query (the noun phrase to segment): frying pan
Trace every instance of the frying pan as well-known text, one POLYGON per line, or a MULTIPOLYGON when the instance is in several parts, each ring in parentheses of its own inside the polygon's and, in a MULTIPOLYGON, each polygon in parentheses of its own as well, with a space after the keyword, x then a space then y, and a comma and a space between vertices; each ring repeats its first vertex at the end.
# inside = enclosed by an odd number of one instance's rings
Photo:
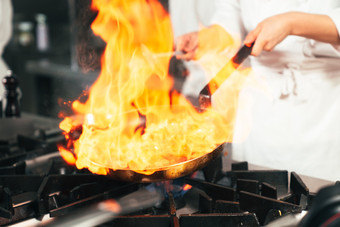
MULTIPOLYGON (((137 170, 133 171, 129 169, 123 169, 113 170, 107 167, 107 174, 110 178, 121 181, 134 182, 151 182, 169 180, 179 178, 190 174, 206 166, 215 159, 222 154, 223 148, 223 144, 221 144, 216 146, 214 150, 199 157, 182 162, 167 166, 155 169, 137 170), (151 174, 142 174, 147 171, 148 172, 154 172, 151 174)), ((211 106, 211 96, 218 87, 214 80, 215 76, 201 91, 199 95, 199 107, 196 109, 200 112, 205 111, 207 107, 211 106), (213 90, 209 89, 212 87, 215 89, 213 90)), ((237 53, 228 64, 232 63, 235 69, 250 55, 253 45, 244 45, 237 53)), ((77 133, 81 133, 81 126, 72 132, 69 136, 74 139, 79 136, 71 135, 74 133, 77 135, 77 133)), ((223 75, 223 80, 227 79, 230 75, 223 75)))
MULTIPOLYGON (((122 170, 115 170, 109 169, 108 175, 113 179, 122 181, 135 182, 151 182, 169 180, 185 176, 194 172, 206 166, 216 158, 222 154, 223 148, 223 144, 218 146, 211 152, 194 159, 161 168, 155 169, 153 174, 149 175, 143 174, 141 173, 142 171, 135 172, 131 170, 126 169, 122 170)), ((203 111, 211 105, 211 95, 219 88, 215 81, 215 77, 209 81, 209 82, 201 91, 199 95, 199 105, 198 110, 203 111), (209 89, 213 86, 214 90, 209 89)), ((253 43, 249 45, 244 45, 236 54, 226 65, 232 64, 235 70, 250 54, 252 50, 254 43, 253 43)), ((223 80, 227 79, 230 75, 222 75, 224 76, 223 80)), ((148 171, 153 171, 152 169, 148 169, 148 171)))
MULTIPOLYGON (((197 158, 175 164, 161 168, 156 169, 154 173, 150 175, 146 175, 138 172, 138 173, 131 170, 126 169, 122 170, 113 170, 109 169, 108 176, 115 180, 131 182, 150 182, 163 181, 170 180, 182 177, 190 174, 204 167, 216 158, 222 154, 223 148, 223 143, 211 152, 201 156, 197 158)), ((150 170, 152 171, 152 169, 147 169, 150 170)))

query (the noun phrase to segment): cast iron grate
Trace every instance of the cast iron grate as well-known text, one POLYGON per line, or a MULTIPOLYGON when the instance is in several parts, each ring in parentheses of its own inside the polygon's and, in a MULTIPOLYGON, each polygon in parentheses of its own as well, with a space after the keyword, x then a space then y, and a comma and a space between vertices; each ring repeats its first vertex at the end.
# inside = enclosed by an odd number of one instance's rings
MULTIPOLYGON (((231 171, 223 173, 221 159, 216 159, 212 164, 199 171, 194 178, 186 177, 177 180, 171 183, 178 184, 176 188, 188 184, 193 187, 185 193, 165 190, 165 200, 160 206, 148 208, 128 215, 120 216, 100 226, 172 226, 176 227, 197 226, 261 226, 289 213, 298 213, 311 207, 314 197, 299 176, 293 171, 290 176, 290 184, 288 180, 288 172, 276 170, 260 171, 248 170, 248 162, 233 163, 231 171)), ((56 127, 39 127, 30 134, 19 135, 6 141, 0 140, 0 225, 9 225, 33 218, 40 219, 47 214, 56 218, 107 199, 120 197, 133 192, 141 188, 160 187, 160 185, 118 182, 103 176, 94 175, 85 170, 78 170, 73 166, 68 165, 62 160, 57 151, 57 143, 64 143, 61 131, 56 127)), ((33 122, 36 125, 36 116, 33 122)))

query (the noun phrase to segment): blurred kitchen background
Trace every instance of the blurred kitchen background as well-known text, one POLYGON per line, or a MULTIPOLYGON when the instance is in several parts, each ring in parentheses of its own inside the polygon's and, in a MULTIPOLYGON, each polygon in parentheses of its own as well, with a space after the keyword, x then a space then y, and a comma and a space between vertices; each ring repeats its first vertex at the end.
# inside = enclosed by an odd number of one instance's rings
POLYGON ((96 13, 90 10, 91 0, 12 0, 13 12, 13 31, 11 39, 4 51, 3 58, 9 67, 19 78, 19 85, 22 92, 20 101, 22 112, 27 112, 45 116, 56 117, 63 108, 65 102, 77 99, 94 81, 98 76, 100 69, 100 55, 103 50, 105 45, 100 38, 93 35, 90 29, 90 25, 95 17, 96 13))

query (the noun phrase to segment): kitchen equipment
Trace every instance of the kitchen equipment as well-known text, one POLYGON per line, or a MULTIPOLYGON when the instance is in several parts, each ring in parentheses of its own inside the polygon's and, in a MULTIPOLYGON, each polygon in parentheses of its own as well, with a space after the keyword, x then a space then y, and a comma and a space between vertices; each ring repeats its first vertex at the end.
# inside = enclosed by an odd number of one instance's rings
MULTIPOLYGON (((200 156, 195 156, 188 160, 180 162, 176 162, 172 161, 170 165, 158 166, 154 168, 137 169, 135 168, 132 170, 128 168, 124 169, 114 168, 110 162, 106 163, 104 159, 88 160, 97 167, 105 168, 107 175, 113 179, 128 182, 151 182, 169 180, 185 176, 194 172, 199 169, 203 168, 223 153, 223 144, 212 144, 208 151, 203 150, 204 155, 200 156), (104 162, 97 162, 97 160, 101 160, 104 162)), ((147 119, 143 114, 139 114, 139 118, 128 119, 132 112, 135 113, 135 109, 126 112, 122 115, 127 115, 123 119, 127 119, 126 128, 131 131, 144 130, 147 119)), ((82 131, 82 122, 78 126, 73 126, 73 130, 70 131, 68 137, 75 139, 79 138, 82 131)), ((190 114, 180 105, 172 105, 171 110, 177 113, 178 112, 182 114, 190 114)), ((209 119, 205 126, 211 128, 212 123, 209 119)), ((152 107, 162 109, 162 106, 154 106, 152 107)), ((96 128, 93 124, 91 127, 96 128)), ((205 117, 204 120, 208 120, 205 117)))
MULTIPOLYGON (((134 226, 187 227, 195 226, 199 227, 234 226, 264 226, 285 215, 308 211, 314 203, 315 194, 321 186, 335 184, 324 180, 302 176, 291 173, 290 178, 287 170, 275 170, 244 163, 233 163, 230 159, 223 163, 223 168, 215 162, 196 172, 192 179, 188 178, 177 179, 172 182, 181 181, 193 187, 176 193, 172 191, 166 193, 164 205, 144 209, 135 213, 121 214, 102 226, 134 226), (218 170, 218 176, 213 180, 206 176, 218 170), (180 202, 185 205, 179 207, 180 202)), ((8 141, 1 141, 0 150, 0 200, 0 226, 31 227, 50 223, 51 218, 60 217, 77 212, 80 208, 89 208, 103 201, 120 198, 151 185, 158 185, 162 182, 151 184, 116 181, 105 176, 92 174, 85 169, 79 170, 75 166, 69 165, 58 155, 56 145, 63 142, 64 138, 58 127, 59 119, 47 119, 43 117, 22 113, 22 119, 33 121, 36 132, 24 136, 20 135, 8 141)), ((330 194, 333 201, 336 194, 330 194)), ((224 147, 228 149, 228 144, 224 147)), ((183 185, 183 189, 188 187, 183 185)))
MULTIPOLYGON (((156 169, 134 169, 134 172, 130 169, 118 169, 112 170, 109 165, 105 167, 108 171, 108 176, 116 180, 128 182, 152 182, 159 181, 170 180, 182 177, 192 173, 199 169, 203 168, 215 159, 222 154, 223 148, 223 144, 219 144, 210 152, 203 155, 202 156, 185 161, 167 166, 163 166, 156 169), (153 172, 152 175, 148 173, 153 172)), ((143 115, 140 115, 138 121, 132 120, 128 121, 128 127, 132 127, 136 130, 137 129, 144 128, 146 119, 143 115)), ((179 105, 174 105, 170 107, 172 110, 182 112, 183 107, 179 105)), ((90 161, 98 166, 102 167, 103 165, 101 163, 97 163, 93 160, 90 161)), ((129 115, 129 111, 124 114, 129 115)), ((81 129, 81 125, 77 128, 81 129)), ((160 105, 159 108, 163 108, 160 105)))
POLYGON ((219 86, 217 82, 215 81, 220 80, 226 80, 234 70, 236 70, 239 65, 249 56, 252 50, 254 43, 250 43, 252 44, 247 44, 243 45, 233 58, 225 65, 215 77, 211 79, 205 87, 200 91, 199 96, 199 104, 200 110, 204 110, 203 111, 207 108, 211 106, 211 95, 217 90, 219 86), (229 68, 228 72, 231 73, 226 75, 223 72, 225 68, 229 68))
POLYGON ((298 226, 301 227, 313 227, 322 226, 335 227, 340 225, 340 184, 338 184, 322 188, 318 193, 314 200, 313 204, 309 212, 305 215, 301 221, 298 226))
MULTIPOLYGON (((116 170, 114 171, 110 170, 109 175, 113 178, 117 180, 129 181, 140 182, 149 182, 165 180, 169 180, 181 177, 189 174, 197 170, 202 168, 221 154, 223 149, 222 144, 213 151, 195 159, 187 161, 155 170, 153 174, 149 175, 145 175, 140 173, 142 171, 135 172, 131 170, 116 170)), ((214 91, 218 89, 218 86, 215 81, 215 76, 202 90, 199 95, 199 105, 200 112, 211 105, 211 96, 214 91), (212 93, 210 87, 214 88, 212 93)), ((244 45, 237 53, 227 65, 231 63, 235 69, 249 56, 252 50, 254 43, 248 45, 244 45)), ((228 78, 229 75, 225 75, 224 79, 228 78)))
MULTIPOLYGON (((190 174, 206 166, 215 159, 220 156, 223 150, 223 143, 211 152, 197 158, 193 159, 183 162, 161 168, 162 169, 156 169, 154 173, 150 175, 147 175, 140 173, 135 172, 131 170, 114 170, 116 171, 110 170, 108 175, 112 178, 116 180, 126 181, 133 182, 150 182, 159 181, 170 180, 182 177, 190 174)), ((152 169, 148 169, 148 171, 153 171, 152 169)))
MULTIPOLYGON (((144 170, 137 170, 133 171, 128 169, 123 169, 113 170, 108 167, 109 176, 116 180, 131 182, 150 182, 174 179, 185 176, 196 171, 197 170, 202 168, 222 154, 223 147, 222 144, 215 149, 211 152, 204 155, 200 157, 183 162, 168 166, 163 167, 156 169, 145 169, 149 172, 150 171, 154 172, 151 174, 143 174, 144 170)), ((211 95, 218 87, 215 81, 215 78, 221 75, 216 75, 205 87, 200 93, 199 98, 199 111, 203 111, 210 106, 211 102, 211 95), (211 86, 215 89, 212 93, 211 91, 211 86)), ((227 65, 231 63, 235 70, 250 54, 254 43, 243 46, 227 65)), ((229 75, 225 75, 224 79, 228 78, 229 75)))
MULTIPOLYGON (((195 159, 194 159, 179 163, 159 169, 153 170, 155 171, 152 175, 147 175, 140 173, 141 171, 135 172, 131 170, 114 170, 116 171, 109 170, 109 174, 113 179, 126 181, 143 182, 149 182, 165 180, 169 180, 185 176, 196 171, 197 170, 202 168, 216 158, 222 153, 223 148, 222 144, 213 151, 195 159)), ((198 110, 203 111, 211 105, 211 96, 218 87, 216 82, 216 78, 221 75, 217 74, 202 90, 199 95, 199 105, 198 110), (211 87, 215 88, 212 92, 211 87)), ((242 47, 226 66, 232 64, 235 70, 250 54, 252 50, 254 43, 248 45, 247 44, 242 47)), ((224 75, 224 79, 228 78, 229 75, 224 75)), ((153 171, 152 169, 148 169, 148 171, 153 171)))

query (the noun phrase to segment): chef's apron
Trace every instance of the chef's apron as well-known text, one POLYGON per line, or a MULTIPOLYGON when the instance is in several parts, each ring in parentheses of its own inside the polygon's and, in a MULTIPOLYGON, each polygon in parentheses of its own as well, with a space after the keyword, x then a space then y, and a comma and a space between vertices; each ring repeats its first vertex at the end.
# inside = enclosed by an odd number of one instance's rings
MULTIPOLYGON (((331 180, 340 180, 340 47, 295 36, 289 36, 271 52, 263 52, 259 57, 250 57, 250 64, 252 68, 239 94, 232 149, 232 155, 235 160, 246 161, 259 165, 277 169, 285 169, 306 175, 331 180)), ((255 28, 258 23, 269 16, 289 11, 298 11, 314 13, 328 13, 335 7, 340 7, 340 1, 331 1, 302 0, 298 1, 240 0, 234 2, 232 7, 240 10, 241 17, 239 32, 246 31, 243 35, 255 28)), ((227 108, 229 99, 227 90, 234 84, 229 81, 214 95, 214 102, 227 108)), ((236 30, 235 24, 224 24, 226 29, 230 28, 236 30)), ((221 26, 225 21, 221 16, 220 21, 221 26)), ((227 4, 232 1, 227 0, 222 4, 227 4)), ((340 24, 337 18, 336 24, 340 24)), ((234 76, 231 80, 238 78, 234 76)))

